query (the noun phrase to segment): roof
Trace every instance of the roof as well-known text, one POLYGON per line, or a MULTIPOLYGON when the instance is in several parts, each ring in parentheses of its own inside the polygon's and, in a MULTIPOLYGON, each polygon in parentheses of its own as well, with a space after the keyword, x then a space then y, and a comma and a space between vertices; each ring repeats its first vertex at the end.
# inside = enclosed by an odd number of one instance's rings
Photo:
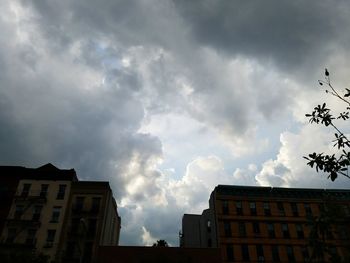
POLYGON ((0 166, 0 177, 5 178, 10 178, 14 180, 29 179, 40 180, 62 180, 77 181, 78 179, 76 173, 74 169, 60 169, 50 163, 49 163, 37 168, 28 168, 21 166, 0 166))
POLYGON ((350 200, 350 189, 328 189, 306 188, 293 188, 271 187, 249 186, 225 185, 219 185, 215 187, 214 192, 221 195, 229 195, 234 196, 239 195, 259 197, 270 197, 307 198, 322 198, 327 196, 345 200, 350 200))

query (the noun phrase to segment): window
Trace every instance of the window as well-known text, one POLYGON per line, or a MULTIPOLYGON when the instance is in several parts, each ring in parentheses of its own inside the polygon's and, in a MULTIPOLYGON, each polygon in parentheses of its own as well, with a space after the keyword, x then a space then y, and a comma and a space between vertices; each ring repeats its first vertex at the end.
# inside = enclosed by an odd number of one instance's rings
POLYGON ((242 260, 245 261, 250 261, 249 252, 248 245, 244 244, 242 246, 241 244, 242 254, 242 260))
POLYGON ((280 262, 279 251, 279 249, 277 245, 273 245, 272 248, 272 254, 273 262, 280 262))
POLYGON ((310 204, 306 203, 304 205, 305 211, 307 216, 311 216, 312 214, 312 212, 310 204))
POLYGON ((258 222, 253 222, 253 230, 254 234, 260 234, 260 227, 258 222))
POLYGON ((258 258, 258 262, 264 262, 265 258, 264 259, 263 246, 261 245, 256 245, 257 256, 258 258))
POLYGON ((46 243, 45 247, 52 247, 53 245, 54 240, 56 232, 56 230, 50 229, 48 231, 47 229, 47 234, 46 243))
POLYGON ((39 221, 40 219, 42 208, 44 206, 37 205, 35 207, 34 205, 32 219, 34 221, 39 221))
POLYGON ((72 218, 70 229, 70 233, 73 235, 76 235, 77 234, 79 230, 80 218, 72 218))
POLYGON ((54 207, 53 210, 51 220, 50 222, 52 223, 56 223, 59 222, 60 213, 61 209, 61 207, 54 207))
POLYGON ((208 238, 207 243, 207 245, 209 248, 212 247, 212 239, 210 238, 208 238))
POLYGON ((97 213, 98 213, 100 208, 100 204, 101 198, 99 197, 94 197, 92 200, 92 204, 91 211, 97 213))
POLYGON ((23 214, 24 210, 24 206, 22 205, 16 205, 15 209, 14 218, 15 219, 20 219, 23 214))
POLYGON ((299 215, 298 210, 297 204, 295 203, 291 203, 291 208, 293 213, 293 217, 294 215, 295 217, 299 215))
POLYGON ((96 230, 97 220, 95 219, 90 219, 88 220, 88 224, 87 235, 90 237, 94 237, 96 232, 96 230))
POLYGON ((57 199, 59 200, 63 200, 64 198, 67 185, 61 184, 60 183, 59 188, 57 195, 57 199))
POLYGON ((17 229, 15 228, 8 228, 8 233, 6 241, 6 243, 13 243, 15 239, 17 233, 17 229))
POLYGON ((92 242, 86 242, 84 246, 82 262, 91 262, 91 260, 93 244, 92 242))
POLYGON ((229 244, 231 245, 227 245, 226 247, 226 251, 227 261, 231 262, 234 261, 234 254, 233 245, 229 244))
POLYGON ((277 202, 277 204, 278 210, 280 215, 284 216, 285 215, 284 206, 282 202, 277 202))
POLYGON ((239 232, 239 236, 242 237, 246 237, 246 232, 245 223, 243 222, 239 222, 238 224, 239 232))
POLYGON ((342 205, 343 211, 345 216, 349 216, 350 214, 350 210, 348 205, 342 205))
POLYGON ((232 234, 231 229, 231 225, 229 221, 224 221, 224 228, 225 236, 227 237, 231 237, 232 234))
POLYGON ((288 228, 288 224, 284 223, 282 223, 282 227, 283 237, 286 238, 290 238, 289 230, 288 228))
POLYGON ((66 251, 65 253, 67 258, 70 259, 74 259, 75 254, 76 246, 75 242, 68 242, 66 247, 66 251))
POLYGON ((228 215, 229 213, 229 205, 227 200, 223 200, 222 203, 222 212, 224 215, 228 215))
POLYGON ((21 192, 21 197, 27 197, 29 194, 30 189, 31 185, 32 184, 23 184, 22 193, 21 192))
POLYGON ((296 224, 296 228, 297 234, 298 239, 302 239, 304 238, 304 234, 302 225, 300 224, 296 224))
POLYGON ((46 198, 48 190, 49 185, 47 184, 42 184, 41 187, 40 193, 40 197, 45 198, 46 198))
POLYGON ((269 238, 275 238, 275 232, 273 223, 267 223, 268 234, 269 238))
POLYGON ((256 203, 254 202, 250 202, 250 211, 251 215, 257 215, 256 210, 256 203))
POLYGON ((288 261, 291 262, 295 262, 295 259, 294 254, 293 247, 289 246, 285 247, 287 248, 287 253, 288 261))
POLYGON ((76 197, 75 201, 74 210, 78 212, 82 210, 83 210, 84 203, 84 199, 86 198, 82 197, 78 197, 80 196, 76 197))
POLYGON ((242 204, 242 202, 240 201, 236 201, 236 211, 237 215, 243 215, 242 204))
POLYGON ((264 202, 263 204, 265 217, 266 216, 270 216, 271 214, 270 206, 268 202, 264 202))
POLYGON ((207 220, 207 232, 210 233, 211 231, 211 221, 209 220, 207 220))
POLYGON ((303 246, 305 247, 301 247, 301 251, 304 262, 309 262, 309 253, 307 247, 303 246))
POLYGON ((27 234, 27 235, 25 243, 29 245, 34 245, 35 243, 35 241, 36 229, 28 229, 27 234))

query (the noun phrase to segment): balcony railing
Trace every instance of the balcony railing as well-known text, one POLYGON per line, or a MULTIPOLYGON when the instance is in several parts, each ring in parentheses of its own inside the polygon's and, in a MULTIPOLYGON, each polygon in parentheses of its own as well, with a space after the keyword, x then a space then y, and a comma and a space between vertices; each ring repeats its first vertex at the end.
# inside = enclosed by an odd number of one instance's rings
POLYGON ((40 221, 29 219, 30 220, 24 219, 7 219, 7 226, 11 227, 12 226, 19 226, 34 227, 40 227, 41 223, 40 221))
POLYGON ((46 202, 47 196, 47 192, 38 190, 34 190, 23 193, 24 192, 17 192, 15 195, 15 200, 16 202, 20 202, 24 201, 33 200, 37 201, 46 202))

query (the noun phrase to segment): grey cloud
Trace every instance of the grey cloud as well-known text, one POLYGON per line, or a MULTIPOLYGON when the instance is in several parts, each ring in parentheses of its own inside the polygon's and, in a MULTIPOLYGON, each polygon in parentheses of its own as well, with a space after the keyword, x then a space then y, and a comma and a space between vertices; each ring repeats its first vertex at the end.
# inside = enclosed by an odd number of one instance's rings
POLYGON ((174 1, 179 11, 188 22, 192 32, 199 44, 208 45, 231 56, 243 54, 249 57, 260 58, 267 66, 271 60, 279 67, 287 71, 298 71, 302 66, 317 67, 322 60, 329 54, 335 43, 349 35, 349 21, 348 17, 349 7, 344 1, 267 1, 174 1))

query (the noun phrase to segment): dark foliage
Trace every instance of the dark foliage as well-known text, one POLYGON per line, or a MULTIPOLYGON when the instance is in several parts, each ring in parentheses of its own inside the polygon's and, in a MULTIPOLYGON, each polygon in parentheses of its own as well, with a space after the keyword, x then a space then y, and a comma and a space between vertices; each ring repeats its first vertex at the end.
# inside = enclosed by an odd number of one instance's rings
POLYGON ((308 155, 308 157, 303 156, 308 161, 307 165, 315 168, 317 172, 322 171, 328 174, 328 177, 333 181, 340 176, 344 176, 350 179, 348 172, 348 167, 350 164, 350 154, 349 152, 350 142, 345 134, 337 127, 336 122, 339 121, 346 121, 349 119, 350 109, 350 102, 347 97, 350 97, 350 89, 346 88, 343 95, 332 86, 330 79, 330 73, 326 68, 325 73, 325 79, 318 81, 320 85, 326 87, 325 91, 338 99, 345 104, 345 110, 337 115, 333 114, 330 108, 327 107, 326 103, 316 106, 311 114, 305 114, 309 118, 309 122, 330 127, 335 131, 334 135, 333 146, 338 148, 338 154, 312 153, 308 155))
POLYGON ((158 241, 151 246, 156 247, 168 247, 169 246, 167 242, 164 240, 156 240, 158 241))

